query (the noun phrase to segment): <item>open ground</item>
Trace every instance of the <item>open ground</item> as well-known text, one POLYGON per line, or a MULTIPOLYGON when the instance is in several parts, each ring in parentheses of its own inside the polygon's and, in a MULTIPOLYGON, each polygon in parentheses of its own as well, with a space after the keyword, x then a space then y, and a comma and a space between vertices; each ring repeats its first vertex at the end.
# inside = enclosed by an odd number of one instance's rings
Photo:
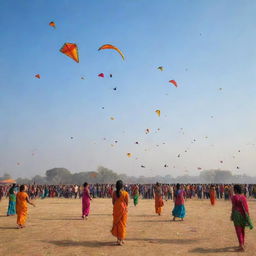
MULTIPOLYGON (((178 221, 171 221, 170 213, 173 206, 173 201, 165 202, 162 216, 156 216, 154 212, 154 200, 140 200, 138 206, 134 207, 130 201, 128 217, 127 235, 126 244, 122 247, 114 245, 115 239, 110 232, 112 224, 112 207, 110 199, 93 199, 91 206, 91 215, 87 221, 81 219, 81 201, 77 199, 35 199, 36 207, 29 206, 29 215, 26 228, 21 230, 16 229, 16 217, 6 217, 6 212, 8 200, 1 200, 0 205, 0 255, 9 256, 44 256, 49 255, 60 256, 70 256, 83 255, 90 256, 141 255, 145 256, 162 255, 185 255, 194 256, 198 255, 225 256, 245 255, 252 256, 256 255, 256 230, 246 231, 246 253, 236 252, 237 240, 232 222, 230 220, 231 201, 218 201, 213 208, 208 200, 186 200, 187 217, 184 222, 178 221)), ((256 220, 256 201, 249 200, 250 213, 253 220, 256 220)))

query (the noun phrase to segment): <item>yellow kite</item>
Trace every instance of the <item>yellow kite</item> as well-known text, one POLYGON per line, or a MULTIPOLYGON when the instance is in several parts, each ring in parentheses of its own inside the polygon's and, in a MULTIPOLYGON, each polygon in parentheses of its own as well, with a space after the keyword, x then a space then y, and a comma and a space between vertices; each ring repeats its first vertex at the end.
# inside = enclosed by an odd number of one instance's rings
POLYGON ((155 112, 160 118, 161 111, 160 110, 156 110, 155 112))

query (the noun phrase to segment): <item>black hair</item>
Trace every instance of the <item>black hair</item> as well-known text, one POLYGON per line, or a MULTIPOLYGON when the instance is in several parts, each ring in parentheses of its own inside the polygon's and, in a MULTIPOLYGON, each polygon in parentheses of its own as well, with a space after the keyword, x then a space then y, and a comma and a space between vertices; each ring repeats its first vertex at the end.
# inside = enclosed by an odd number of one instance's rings
POLYGON ((116 194, 119 199, 120 196, 120 191, 123 187, 123 181, 122 180, 118 180, 116 183, 116 194))
POLYGON ((180 189, 180 185, 181 184, 177 183, 176 188, 178 191, 180 189))
POLYGON ((241 185, 236 184, 235 186, 234 184, 234 192, 238 194, 242 194, 242 189, 241 185))
POLYGON ((25 185, 21 185, 20 188, 20 192, 23 192, 25 189, 25 185))
POLYGON ((85 187, 89 184, 86 182, 82 185, 85 187))
POLYGON ((157 181, 156 184, 156 186, 159 186, 160 185, 157 181))

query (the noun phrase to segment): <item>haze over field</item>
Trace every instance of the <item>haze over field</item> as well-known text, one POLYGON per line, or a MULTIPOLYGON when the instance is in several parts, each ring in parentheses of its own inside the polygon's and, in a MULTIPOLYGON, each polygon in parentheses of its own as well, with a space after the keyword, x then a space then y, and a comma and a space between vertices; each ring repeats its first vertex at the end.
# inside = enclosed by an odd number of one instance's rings
POLYGON ((33 177, 38 174, 43 176, 46 170, 56 167, 64 167, 73 172, 97 171, 98 166, 105 166, 119 174, 124 173, 129 176, 181 176, 186 174, 197 176, 204 170, 220 169, 232 171, 233 175, 255 176, 256 156, 256 99, 256 47, 255 20, 256 1, 225 1, 183 0, 141 1, 113 0, 89 1, 77 0, 75 4, 69 0, 60 2, 47 0, 25 1, 0 1, 0 14, 1 40, 4 46, 0 48, 0 176, 7 172, 14 177, 33 177), (80 62, 75 62, 58 51, 67 41, 78 45, 80 62), (124 62, 117 52, 110 50, 98 51, 99 46, 110 43, 119 47, 125 55, 124 62), (50 21, 55 21, 56 29, 48 25, 50 21), (174 80, 179 84, 177 88, 168 81, 174 80), (161 110, 160 118, 154 111, 161 110), (104 72, 104 78, 97 76, 104 72), (36 78, 35 74, 40 74, 40 79, 36 78), (163 71, 159 70, 159 66, 163 66, 163 71))

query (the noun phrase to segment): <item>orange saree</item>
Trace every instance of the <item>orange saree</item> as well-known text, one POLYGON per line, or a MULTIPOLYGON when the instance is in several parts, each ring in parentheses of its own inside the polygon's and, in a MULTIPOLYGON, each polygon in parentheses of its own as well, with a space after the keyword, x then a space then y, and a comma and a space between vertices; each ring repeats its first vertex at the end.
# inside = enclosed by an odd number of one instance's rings
POLYGON ((116 237, 121 240, 124 240, 126 235, 127 214, 128 198, 128 193, 125 191, 120 191, 120 195, 119 199, 116 195, 116 192, 113 193, 113 200, 114 204, 113 209, 113 226, 111 231, 112 235, 116 237))
POLYGON ((27 218, 27 198, 28 196, 26 192, 18 192, 16 196, 16 206, 17 220, 17 224, 21 226, 24 226, 27 218))

